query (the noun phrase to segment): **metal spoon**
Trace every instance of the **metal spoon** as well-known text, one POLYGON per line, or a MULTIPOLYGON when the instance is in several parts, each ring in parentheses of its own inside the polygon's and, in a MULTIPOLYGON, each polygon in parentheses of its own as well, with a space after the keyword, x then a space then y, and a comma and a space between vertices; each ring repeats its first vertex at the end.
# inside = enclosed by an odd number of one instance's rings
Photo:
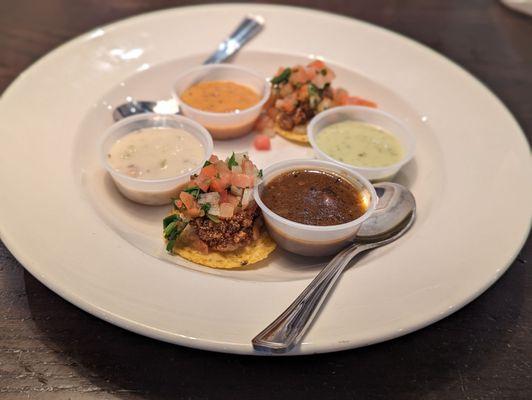
MULTIPOLYGON (((257 15, 249 15, 240 23, 236 29, 227 39, 220 43, 216 51, 211 54, 202 64, 214 64, 221 63, 237 53, 241 47, 262 30, 264 23, 264 17, 257 15)), ((113 119, 117 121, 128 116, 143 113, 155 112, 165 114, 175 114, 179 113, 179 106, 175 100, 169 100, 152 101, 136 100, 132 100, 126 103, 119 105, 113 112, 113 119)))
POLYGON ((272 353, 286 353, 303 337, 324 301, 343 271, 354 257, 361 253, 390 243, 402 236, 412 225, 415 219, 416 204, 413 195, 407 188, 395 183, 384 182, 374 185, 379 197, 377 209, 372 216, 365 221, 358 232, 354 243, 337 254, 290 306, 275 320, 251 341, 255 350, 272 353))

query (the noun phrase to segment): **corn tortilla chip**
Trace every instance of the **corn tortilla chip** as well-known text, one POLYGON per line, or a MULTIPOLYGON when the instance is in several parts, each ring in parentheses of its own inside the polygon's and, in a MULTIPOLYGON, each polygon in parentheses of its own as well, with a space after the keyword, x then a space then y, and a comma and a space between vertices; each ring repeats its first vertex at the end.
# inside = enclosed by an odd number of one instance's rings
POLYGON ((274 129, 276 133, 285 138, 292 141, 302 144, 308 144, 309 142, 306 132, 304 133, 300 133, 292 131, 289 131, 281 129, 278 125, 275 125, 274 129))
POLYGON ((186 259, 195 263, 213 268, 228 269, 243 267, 255 263, 264 259, 276 248, 276 244, 264 230, 258 240, 254 241, 247 246, 232 252, 219 252, 213 251, 205 254, 196 250, 189 246, 184 246, 178 243, 174 246, 173 252, 178 255, 186 259))

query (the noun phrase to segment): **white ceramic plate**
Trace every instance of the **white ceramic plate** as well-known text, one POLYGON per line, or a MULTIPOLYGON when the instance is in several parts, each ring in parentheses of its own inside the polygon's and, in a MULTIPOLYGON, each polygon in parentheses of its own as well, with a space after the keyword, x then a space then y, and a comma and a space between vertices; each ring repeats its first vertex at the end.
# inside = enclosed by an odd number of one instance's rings
MULTIPOLYGON (((532 195, 530 162, 528 145, 517 123, 497 98, 465 71, 429 49, 393 33, 359 21, 303 9, 271 6, 219 5, 168 10, 135 17, 90 32, 53 51, 22 74, 5 92, 0 103, 0 184, 0 233, 5 244, 34 276, 63 297, 96 316, 140 334, 191 347, 226 352, 254 354, 249 340, 272 320, 299 294, 318 270, 321 260, 307 260, 279 252, 266 262, 244 271, 220 271, 197 266, 163 255, 159 222, 166 209, 136 206, 121 198, 97 161, 97 143, 103 129, 111 123, 111 108, 127 98, 167 98, 176 72, 199 62, 248 12, 261 13, 267 20, 267 29, 234 60, 270 76, 281 65, 288 65, 316 55, 324 57, 338 73, 338 84, 355 94, 377 101, 383 109, 401 118, 416 134, 418 146, 414 161, 405 167, 397 179, 411 188, 418 200, 419 218, 413 229, 399 242, 376 251, 346 272, 306 338, 291 354, 325 352, 357 347, 396 337, 441 319, 479 295, 505 271, 521 247, 529 229, 532 195)), ((271 152, 250 153, 261 167, 277 159, 312 156, 308 150, 275 137, 271 152)), ((215 144, 218 153, 249 148, 249 139, 215 144)))

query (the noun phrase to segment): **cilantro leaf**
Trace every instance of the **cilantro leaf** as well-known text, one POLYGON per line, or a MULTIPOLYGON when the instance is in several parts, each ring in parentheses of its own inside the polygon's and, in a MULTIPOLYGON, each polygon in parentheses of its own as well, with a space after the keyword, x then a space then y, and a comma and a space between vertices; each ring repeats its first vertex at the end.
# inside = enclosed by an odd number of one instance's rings
POLYGON ((182 190, 190 194, 196 199, 199 197, 200 193, 200 188, 197 186, 192 186, 192 187, 182 190))
POLYGON ((176 202, 181 199, 173 197, 171 199, 174 210, 178 210, 178 208, 176 202))
POLYGON ((166 228, 170 223, 178 220, 179 218, 177 214, 171 214, 163 219, 163 228, 166 228))
POLYGON ((168 238, 177 226, 177 221, 171 221, 164 229, 164 237, 167 238, 168 238))
POLYGON ((291 72, 291 68, 285 68, 280 74, 271 79, 271 83, 275 85, 277 85, 281 83, 286 82, 288 81, 292 71, 291 72))
POLYGON ((229 169, 232 169, 232 167, 237 166, 238 166, 238 164, 235 157, 235 154, 234 151, 228 161, 228 165, 229 169))
POLYGON ((170 253, 172 253, 173 248, 176 242, 176 239, 172 239, 174 240, 169 240, 166 247, 166 251, 170 253))
POLYGON ((312 84, 314 83, 309 83, 308 88, 308 92, 309 96, 319 96, 319 90, 316 85, 312 84))
POLYGON ((172 253, 172 250, 176 242, 178 237, 183 231, 188 224, 188 222, 183 222, 179 217, 179 220, 171 222, 164 230, 164 236, 168 241, 166 249, 169 253, 172 253), (181 224, 177 223, 181 222, 181 224))

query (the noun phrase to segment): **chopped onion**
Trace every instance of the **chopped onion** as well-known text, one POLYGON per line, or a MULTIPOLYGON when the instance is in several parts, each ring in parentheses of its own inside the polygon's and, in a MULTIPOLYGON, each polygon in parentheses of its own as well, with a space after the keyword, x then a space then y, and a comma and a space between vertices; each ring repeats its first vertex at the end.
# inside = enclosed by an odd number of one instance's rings
POLYGON ((235 153, 235 159, 239 166, 241 166, 243 160, 245 159, 249 159, 248 153, 247 152, 244 152, 240 153, 235 153))
POLYGON ((200 195, 198 199, 198 204, 202 205, 200 204, 210 203, 211 205, 212 206, 219 203, 220 199, 220 194, 217 192, 207 192, 209 193, 200 194, 200 195))
POLYGON ((242 196, 243 190, 242 188, 238 188, 237 186, 231 185, 230 189, 231 193, 232 194, 239 197, 242 196))
POLYGON ((243 192, 242 197, 241 204, 242 202, 242 208, 245 209, 250 203, 253 197, 253 189, 249 188, 245 188, 243 192))
POLYGON ((230 203, 221 203, 220 208, 220 215, 218 215, 222 218, 231 218, 233 215, 234 210, 234 206, 230 203))
POLYGON ((220 206, 217 202, 216 204, 211 204, 211 206, 208 212, 208 214, 215 216, 220 216, 220 206))

